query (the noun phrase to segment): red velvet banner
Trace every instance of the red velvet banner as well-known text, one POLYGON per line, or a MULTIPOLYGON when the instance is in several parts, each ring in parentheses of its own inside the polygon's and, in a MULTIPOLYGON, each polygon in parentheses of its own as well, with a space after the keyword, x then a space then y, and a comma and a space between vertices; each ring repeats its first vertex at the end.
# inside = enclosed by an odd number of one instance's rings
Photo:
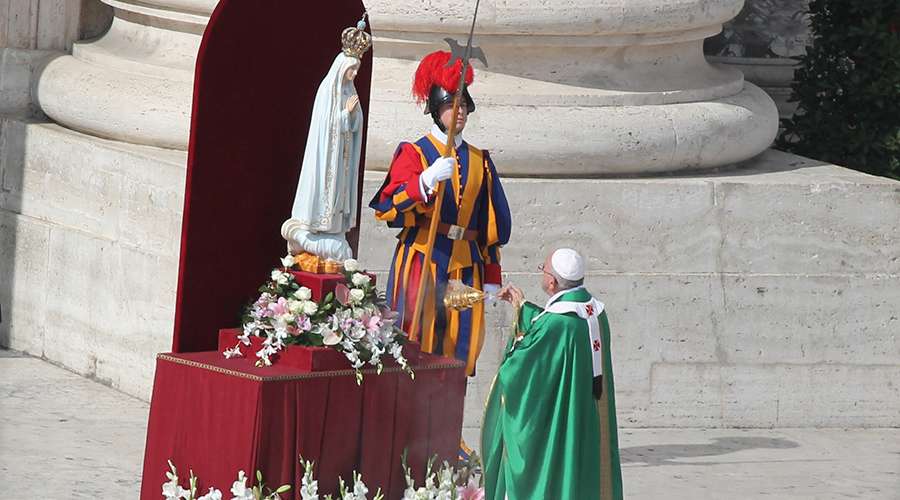
MULTIPOLYGON (((340 35, 344 27, 355 26, 365 10, 361 0, 332 0, 325 2, 290 0, 221 0, 213 13, 201 43, 197 61, 185 195, 180 266, 173 346, 175 352, 215 350, 218 328, 236 325, 242 306, 248 303, 287 249, 280 235, 280 225, 289 217, 298 180, 316 90, 341 48, 340 35)), ((365 54, 355 83, 363 110, 368 109, 372 61, 371 50, 365 54)), ((365 152, 365 127, 362 147, 365 152)))
POLYGON ((389 499, 401 498, 405 483, 400 458, 405 448, 419 485, 423 481, 425 461, 436 453, 441 460, 454 460, 458 451, 462 425, 466 380, 463 363, 423 353, 415 369, 415 380, 391 367, 379 376, 368 369, 361 387, 356 384, 353 370, 310 372, 277 365, 264 368, 250 367, 244 359, 227 360, 218 352, 162 354, 158 358, 144 462, 141 498, 147 500, 160 498, 169 459, 177 466, 185 486, 189 468, 200 478, 203 492, 212 485, 227 493, 239 469, 252 478, 258 468, 269 485, 292 484, 292 491, 283 498, 297 498, 302 472, 298 457, 315 461, 321 495, 336 491, 338 475, 349 481, 353 470, 359 471, 372 492, 380 486, 389 499))

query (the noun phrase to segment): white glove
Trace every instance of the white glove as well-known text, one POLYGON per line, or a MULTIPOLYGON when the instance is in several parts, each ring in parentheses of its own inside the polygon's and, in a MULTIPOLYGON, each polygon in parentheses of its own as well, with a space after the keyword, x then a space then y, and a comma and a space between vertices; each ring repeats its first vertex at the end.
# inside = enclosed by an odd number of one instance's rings
POLYGON ((483 291, 486 295, 485 300, 488 303, 494 302, 497 299, 496 294, 500 291, 501 287, 500 285, 489 283, 483 284, 483 291))
POLYGON ((438 159, 430 166, 421 173, 420 178, 421 182, 429 191, 433 191, 436 187, 438 182, 449 179, 453 174, 456 163, 456 159, 453 157, 442 158, 438 159))

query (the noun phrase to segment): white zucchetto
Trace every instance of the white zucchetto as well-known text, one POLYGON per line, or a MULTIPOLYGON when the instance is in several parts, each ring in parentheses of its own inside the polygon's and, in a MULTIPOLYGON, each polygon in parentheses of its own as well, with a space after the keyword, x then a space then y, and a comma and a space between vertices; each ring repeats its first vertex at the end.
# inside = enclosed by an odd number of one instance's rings
POLYGON ((551 257, 551 264, 554 272, 560 277, 569 281, 578 281, 584 278, 584 262, 582 257, 576 250, 569 248, 562 248, 555 251, 551 257))

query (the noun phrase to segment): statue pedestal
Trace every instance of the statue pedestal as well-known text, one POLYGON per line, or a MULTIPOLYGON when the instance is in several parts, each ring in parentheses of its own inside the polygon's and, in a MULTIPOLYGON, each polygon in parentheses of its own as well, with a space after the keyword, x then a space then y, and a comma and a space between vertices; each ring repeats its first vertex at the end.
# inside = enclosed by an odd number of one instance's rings
POLYGON ((191 469, 205 484, 224 489, 234 481, 237 471, 262 471, 269 485, 291 484, 293 493, 300 490, 302 476, 297 473, 298 457, 315 461, 320 493, 335 493, 338 477, 350 478, 353 470, 361 472, 372 491, 380 487, 388 498, 399 498, 406 487, 400 458, 406 449, 419 484, 425 475, 422 465, 434 454, 441 460, 453 460, 458 453, 466 380, 463 362, 425 354, 413 366, 415 381, 398 367, 386 367, 380 375, 366 368, 362 384, 358 386, 352 369, 328 370, 311 372, 279 364, 263 368, 248 366, 243 359, 225 359, 218 351, 158 355, 145 451, 141 499, 148 500, 160 497, 160 487, 170 460, 181 470, 191 469))
MULTIPOLYGON (((338 284, 346 281, 344 275, 340 274, 318 273, 312 273, 304 271, 290 271, 299 285, 310 289, 312 294, 312 300, 317 301, 321 301, 325 296, 334 291, 338 284)), ((371 277, 373 286, 376 284, 376 275, 367 273, 371 277)))
POLYGON ((312 273, 304 271, 290 271, 299 285, 310 289, 312 294, 312 300, 319 302, 329 293, 333 292, 339 283, 345 282, 345 277, 341 274, 312 273))

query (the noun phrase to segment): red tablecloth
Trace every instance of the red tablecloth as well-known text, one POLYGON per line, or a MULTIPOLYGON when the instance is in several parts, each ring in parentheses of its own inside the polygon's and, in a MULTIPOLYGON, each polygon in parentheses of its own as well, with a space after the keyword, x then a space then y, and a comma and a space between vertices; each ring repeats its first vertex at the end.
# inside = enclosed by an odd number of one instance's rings
POLYGON ((386 369, 380 376, 367 369, 362 386, 357 386, 353 370, 304 372, 294 368, 274 366, 263 368, 250 367, 243 359, 225 360, 220 352, 159 354, 149 420, 141 499, 160 499, 168 460, 172 459, 185 483, 190 468, 200 478, 202 491, 213 485, 227 493, 239 469, 252 477, 257 469, 261 470, 268 485, 293 484, 291 492, 284 498, 295 498, 302 472, 298 457, 315 461, 320 494, 336 491, 338 475, 349 481, 353 470, 359 470, 373 493, 380 486, 389 499, 400 498, 405 487, 400 456, 408 448, 410 464, 421 485, 425 461, 435 453, 443 460, 455 460, 460 441, 466 380, 462 362, 423 353, 415 369, 415 381, 395 367, 386 369))

